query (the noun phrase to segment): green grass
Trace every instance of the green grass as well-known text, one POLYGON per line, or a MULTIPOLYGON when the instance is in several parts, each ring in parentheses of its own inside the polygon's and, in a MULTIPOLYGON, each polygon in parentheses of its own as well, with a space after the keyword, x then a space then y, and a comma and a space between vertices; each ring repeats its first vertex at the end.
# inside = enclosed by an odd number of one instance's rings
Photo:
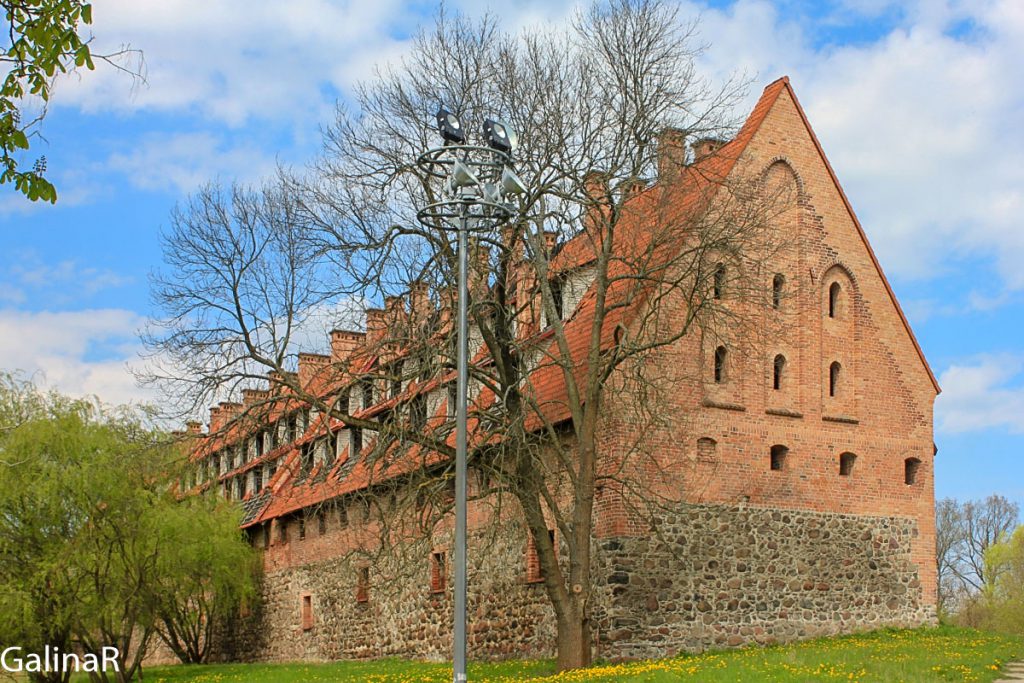
MULTIPOLYGON (((923 681, 994 681, 1003 663, 1024 658, 1024 638, 1020 638, 946 626, 928 629, 878 631, 866 634, 814 640, 792 645, 724 651, 622 664, 602 664, 589 669, 555 675, 550 661, 519 661, 470 665, 470 681, 485 683, 598 681, 623 683, 693 681, 707 682, 726 681, 873 681, 913 683, 923 681)), ((351 662, 153 667, 145 670, 146 683, 286 683, 312 681, 383 683, 445 683, 451 680, 451 669, 447 665, 393 660, 351 662)))

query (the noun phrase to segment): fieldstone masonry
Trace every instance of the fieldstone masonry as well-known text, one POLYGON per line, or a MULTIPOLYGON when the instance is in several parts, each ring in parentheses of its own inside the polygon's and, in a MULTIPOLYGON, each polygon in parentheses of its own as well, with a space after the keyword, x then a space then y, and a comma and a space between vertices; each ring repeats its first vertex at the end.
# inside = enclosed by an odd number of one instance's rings
POLYGON ((934 613, 921 602, 921 584, 911 556, 911 541, 918 533, 916 522, 909 518, 859 516, 787 510, 699 505, 687 505, 663 517, 654 536, 602 540, 601 565, 604 595, 597 619, 600 629, 600 655, 611 658, 662 657, 665 653, 778 642, 890 626, 917 625, 934 621, 934 613))

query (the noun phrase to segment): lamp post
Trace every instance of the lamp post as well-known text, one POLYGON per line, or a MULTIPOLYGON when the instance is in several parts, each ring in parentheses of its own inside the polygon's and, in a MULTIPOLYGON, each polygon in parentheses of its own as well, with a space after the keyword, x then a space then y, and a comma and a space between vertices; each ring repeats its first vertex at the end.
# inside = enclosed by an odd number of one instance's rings
POLYGON ((439 131, 445 142, 443 146, 429 150, 420 156, 417 163, 430 177, 442 182, 440 200, 422 208, 417 213, 417 219, 428 228, 457 232, 458 265, 456 433, 454 587, 453 644, 453 683, 466 682, 467 512, 467 401, 468 379, 468 232, 486 230, 509 220, 515 215, 514 209, 506 200, 508 196, 525 192, 525 187, 511 169, 511 155, 516 143, 516 135, 504 123, 488 119, 483 126, 485 145, 468 144, 462 122, 442 106, 436 114, 439 131))

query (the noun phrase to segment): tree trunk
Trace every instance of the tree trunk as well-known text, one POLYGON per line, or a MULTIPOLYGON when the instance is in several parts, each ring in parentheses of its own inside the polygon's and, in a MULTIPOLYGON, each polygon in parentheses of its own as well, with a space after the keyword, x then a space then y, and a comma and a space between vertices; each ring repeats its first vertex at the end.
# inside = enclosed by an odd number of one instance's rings
POLYGON ((585 667, 590 665, 592 660, 592 644, 589 619, 585 617, 578 606, 574 605, 563 618, 557 619, 557 635, 556 639, 557 657, 557 667, 559 671, 563 671, 585 667))

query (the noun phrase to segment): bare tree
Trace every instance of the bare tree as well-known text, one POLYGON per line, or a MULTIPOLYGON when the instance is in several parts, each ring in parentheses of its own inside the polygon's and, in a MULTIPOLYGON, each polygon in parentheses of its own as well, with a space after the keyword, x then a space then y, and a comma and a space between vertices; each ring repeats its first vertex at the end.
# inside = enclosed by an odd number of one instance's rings
MULTIPOLYGON (((781 247, 768 225, 790 200, 760 180, 732 180, 729 146, 696 161, 688 156, 686 141, 725 137, 739 86, 711 87, 695 74, 695 24, 680 21, 675 6, 658 0, 619 0, 581 11, 570 29, 505 35, 491 17, 477 22, 441 14, 433 31, 419 36, 407 58, 357 89, 355 109, 340 108, 311 175, 281 174, 280 185, 260 191, 206 189, 174 215, 165 246, 169 268, 154 280, 156 300, 169 314, 147 340, 170 372, 155 367, 152 376, 183 397, 186 410, 269 378, 271 390, 247 406, 256 430, 262 411, 288 411, 280 404, 308 405, 351 430, 367 430, 376 439, 350 456, 380 494, 400 478, 404 488, 383 495, 417 501, 421 536, 442 523, 451 503, 443 496, 451 476, 451 419, 424 419, 420 398, 453 379, 454 341, 450 319, 455 253, 445 232, 420 225, 415 210, 437 199, 438 188, 414 163, 419 154, 437 142, 428 118, 442 101, 466 122, 502 115, 521 135, 516 170, 530 186, 517 207, 522 218, 474 241, 471 259, 471 465, 483 474, 480 498, 511 499, 535 546, 556 623, 559 669, 590 663, 595 495, 602 490, 640 514, 672 498, 649 481, 669 471, 643 436, 668 420, 664 395, 678 389, 659 370, 664 351, 693 333, 728 344, 757 343, 750 331, 766 298, 759 264, 781 247), (296 374, 296 340, 309 320, 325 310, 359 309, 385 299, 386 308, 372 313, 359 363, 343 362, 325 371, 328 381, 309 383, 296 374), (601 430, 607 426, 606 393, 631 396, 616 403, 616 415, 633 437, 621 453, 601 449, 601 430), (426 490, 439 503, 425 507, 418 493, 426 490), (367 387, 376 400, 349 400, 367 387), (410 311, 393 297, 410 292, 410 311)), ((381 537, 409 539, 398 515, 381 515, 381 537)))
POLYGON ((1016 528, 1019 522, 1019 506, 1002 496, 992 495, 983 500, 962 503, 954 499, 947 498, 938 502, 936 508, 936 551, 939 580, 939 609, 945 612, 954 612, 965 598, 977 593, 990 584, 995 577, 989 576, 985 561, 985 552, 994 544, 999 542, 1016 528))

